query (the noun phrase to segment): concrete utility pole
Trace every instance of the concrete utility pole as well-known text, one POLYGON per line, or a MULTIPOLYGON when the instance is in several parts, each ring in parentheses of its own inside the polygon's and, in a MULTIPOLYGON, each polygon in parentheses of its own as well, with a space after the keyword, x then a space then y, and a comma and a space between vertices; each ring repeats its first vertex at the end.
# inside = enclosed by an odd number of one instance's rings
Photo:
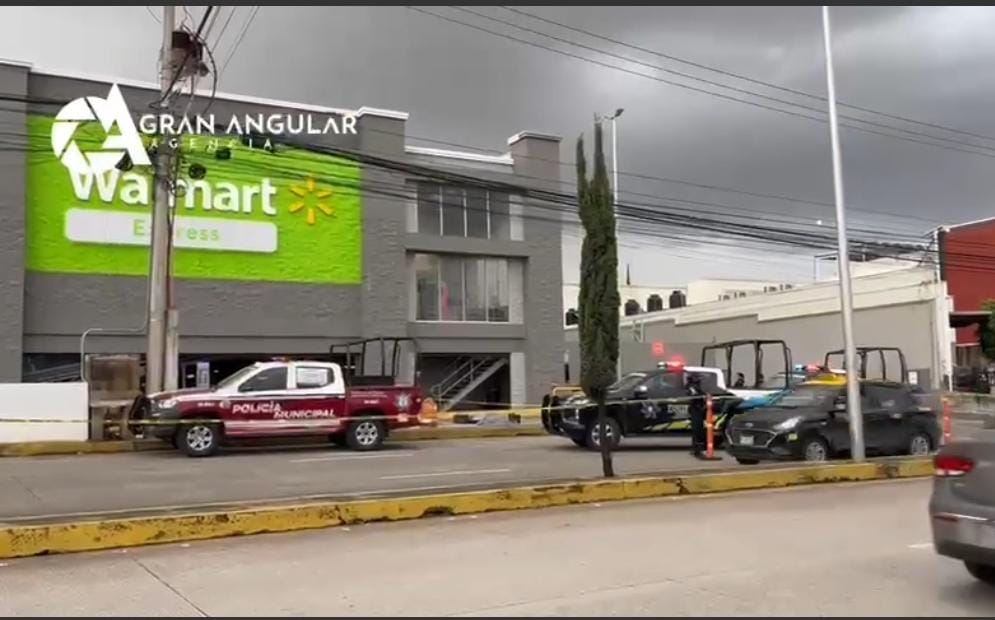
MULTIPOLYGON (((165 388, 167 327, 169 252, 170 235, 169 212, 170 207, 172 164, 171 150, 165 140, 161 139, 157 147, 154 165, 154 203, 152 213, 149 312, 146 357, 146 394, 161 391, 165 388)), ((163 36, 161 53, 160 92, 164 110, 168 107, 169 91, 175 83, 174 73, 183 69, 172 64, 172 38, 175 27, 175 6, 163 6, 163 36)), ((175 378, 175 369, 171 372, 175 378)))
POLYGON ((853 303, 845 209, 845 204, 834 75, 832 53, 829 7, 824 5, 822 10, 827 86, 827 100, 829 113, 838 243, 838 271, 841 296, 843 334, 847 380, 847 407, 851 440, 851 454, 854 461, 864 461, 865 455, 863 424, 860 397, 860 384, 853 324, 853 303))

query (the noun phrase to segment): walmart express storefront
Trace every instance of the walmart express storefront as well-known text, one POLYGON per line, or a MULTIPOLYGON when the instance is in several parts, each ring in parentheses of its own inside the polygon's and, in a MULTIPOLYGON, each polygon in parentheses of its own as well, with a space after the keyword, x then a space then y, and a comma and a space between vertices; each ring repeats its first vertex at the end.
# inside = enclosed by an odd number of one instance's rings
MULTIPOLYGON (((173 294, 178 311, 183 384, 196 380, 194 369, 208 364, 214 378, 247 361, 274 356, 327 356, 331 344, 378 336, 416 338, 423 386, 449 389, 449 399, 527 402, 536 399, 558 374, 560 342, 560 226, 547 218, 531 218, 527 208, 513 193, 415 175, 412 166, 424 166, 501 182, 559 190, 558 139, 524 132, 509 139, 509 154, 498 156, 410 146, 404 113, 373 109, 345 110, 234 96, 216 96, 210 107, 210 120, 171 128, 145 113, 158 96, 150 86, 40 72, 24 65, 0 64, 0 120, 4 126, 0 191, 0 380, 31 381, 78 374, 82 335, 87 353, 143 354, 153 183, 143 156, 172 138, 180 154, 173 198, 173 294), (113 114, 127 108, 141 147, 127 142, 128 126, 113 114), (68 102, 83 101, 87 107, 66 112, 68 102)), ((201 94, 190 106, 194 114, 207 106, 209 95, 201 94)))

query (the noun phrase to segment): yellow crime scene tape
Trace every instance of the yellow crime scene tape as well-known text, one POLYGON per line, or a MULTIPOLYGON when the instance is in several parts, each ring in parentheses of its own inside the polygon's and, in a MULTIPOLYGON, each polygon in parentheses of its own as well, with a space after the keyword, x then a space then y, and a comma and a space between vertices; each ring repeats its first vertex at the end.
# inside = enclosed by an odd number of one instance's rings
MULTIPOLYGON (((472 400, 470 404, 508 405, 506 409, 481 409, 440 412, 434 409, 434 402, 417 414, 349 415, 321 418, 281 419, 240 419, 239 423, 273 425, 274 422, 295 425, 306 423, 326 423, 330 420, 392 420, 401 423, 411 422, 414 417, 422 426, 445 421, 451 423, 458 417, 509 417, 516 416, 520 419, 540 419, 543 413, 554 413, 559 411, 596 408, 596 403, 547 405, 511 405, 507 403, 483 403, 472 400)), ((164 419, 123 419, 122 415, 103 420, 104 425, 118 425, 125 423, 131 426, 171 426, 204 423, 219 423, 219 418, 195 418, 191 417, 164 419)), ((75 419, 16 417, 0 417, 0 423, 33 424, 92 424, 89 419, 75 419)), ((696 397, 678 397, 680 398, 636 399, 609 402, 609 406, 637 404, 690 404, 696 397)), ((711 401, 736 400, 736 396, 714 396, 711 401)))

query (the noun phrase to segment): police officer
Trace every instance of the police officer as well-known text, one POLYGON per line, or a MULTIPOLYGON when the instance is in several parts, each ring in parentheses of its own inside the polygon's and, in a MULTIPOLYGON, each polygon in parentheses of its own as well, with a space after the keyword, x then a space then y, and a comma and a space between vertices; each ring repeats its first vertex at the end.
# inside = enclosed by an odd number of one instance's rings
POLYGON ((686 382, 686 386, 688 393, 692 398, 688 408, 690 420, 692 437, 692 454, 699 459, 704 459, 707 439, 706 434, 706 394, 701 385, 699 377, 689 372, 686 382))

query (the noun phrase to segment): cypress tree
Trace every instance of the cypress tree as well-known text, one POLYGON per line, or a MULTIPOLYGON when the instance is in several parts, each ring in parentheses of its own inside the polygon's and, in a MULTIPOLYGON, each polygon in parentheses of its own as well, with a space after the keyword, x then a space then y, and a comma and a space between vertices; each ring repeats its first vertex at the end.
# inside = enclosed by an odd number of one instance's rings
POLYGON ((587 396, 596 403, 598 411, 597 420, 599 441, 604 475, 608 478, 614 476, 610 441, 605 441, 607 421, 606 400, 607 388, 615 382, 619 352, 619 310, 617 241, 613 198, 603 152, 602 124, 595 122, 594 132, 594 175, 588 180, 583 137, 578 138, 576 161, 579 212, 585 234, 582 246, 579 306, 578 310, 581 362, 581 384, 587 396))

